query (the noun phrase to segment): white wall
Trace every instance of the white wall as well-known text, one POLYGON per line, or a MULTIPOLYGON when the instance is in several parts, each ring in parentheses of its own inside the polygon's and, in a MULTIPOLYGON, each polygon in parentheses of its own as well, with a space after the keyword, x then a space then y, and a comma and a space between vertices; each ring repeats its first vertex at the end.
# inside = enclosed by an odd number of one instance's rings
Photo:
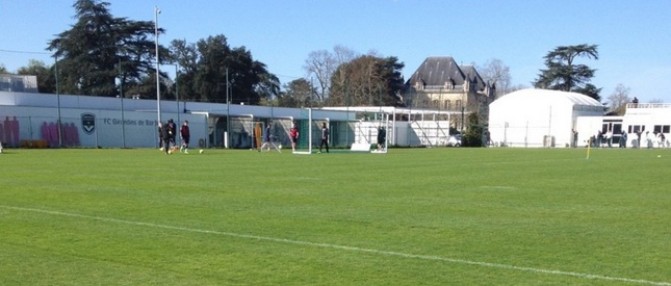
POLYGON ((526 147, 570 147, 572 142, 572 132, 578 123, 576 119, 580 116, 591 116, 601 119, 602 113, 602 108, 596 101, 582 99, 586 96, 554 91, 529 89, 511 93, 490 104, 489 127, 491 139, 495 146, 526 147), (584 100, 586 105, 581 105, 584 100))
MULTIPOLYGON (((61 113, 61 122, 64 130, 69 127, 74 127, 77 144, 71 146, 84 147, 156 147, 158 141, 156 112, 124 111, 106 110, 62 108, 61 113), (95 118, 95 124, 93 128, 84 128, 82 121, 82 114, 93 114, 95 118)), ((57 146, 57 141, 50 140, 45 127, 57 123, 58 115, 53 108, 41 107, 31 107, 1 106, 0 111, 0 125, 7 126, 9 121, 18 120, 18 140, 45 140, 52 141, 52 146, 57 146)), ((191 145, 195 147, 199 139, 206 139, 207 133, 207 125, 204 115, 178 114, 181 121, 177 122, 178 115, 174 113, 163 113, 163 118, 173 118, 179 125, 184 120, 189 120, 191 135, 191 145)), ((0 141, 8 142, 12 139, 7 134, 0 134, 0 141)), ((64 137, 70 134, 62 131, 64 137)), ((63 140, 73 138, 61 138, 63 140)))
POLYGON ((586 147, 589 141, 592 136, 596 136, 599 130, 601 130, 603 121, 603 117, 587 116, 581 116, 576 118, 576 128, 575 128, 578 133, 578 137, 577 142, 578 147, 586 147))
MULTIPOLYGON (((555 146, 563 146, 568 140, 564 134, 567 127, 571 125, 571 113, 562 106, 553 106, 549 105, 537 106, 526 106, 522 109, 518 106, 496 105, 490 105, 490 122, 489 127, 491 139, 495 145, 503 145, 513 147, 543 147, 546 142, 544 142, 545 137, 549 135, 555 137, 555 146)), ((568 130, 570 133, 570 126, 568 130)))
MULTIPOLYGON (((55 126, 60 113, 61 123, 69 128, 67 134, 72 136, 70 131, 74 131, 77 142, 68 145, 86 147, 156 147, 158 142, 156 100, 139 100, 85 96, 6 92, 0 92, 0 125, 13 125, 15 116, 18 123, 17 134, 6 135, 0 131, 0 141, 10 142, 9 146, 19 146, 18 142, 13 142, 14 137, 24 140, 50 139, 52 146, 57 146, 57 138, 53 144, 53 131, 45 132, 43 126, 55 126), (95 115, 95 128, 89 134, 82 124, 82 116, 87 112, 95 115)), ((263 118, 302 119, 308 119, 307 109, 259 106, 233 105, 193 102, 161 101, 161 119, 165 121, 170 118, 176 121, 189 120, 193 147, 201 139, 209 140, 208 115, 212 125, 215 117, 238 116, 253 116, 255 120, 263 118)), ((449 136, 449 121, 422 120, 412 122, 394 121, 395 125, 387 134, 391 144, 402 146, 444 146, 449 136)), ((325 110, 313 109, 312 114, 313 120, 325 120, 345 122, 354 122, 358 112, 371 112, 364 110, 325 110)), ((373 107, 375 111, 383 110, 392 114, 403 114, 403 112, 395 113, 396 108, 386 107, 373 107)), ((223 140, 223 130, 217 129, 215 142, 223 140)), ((366 135, 371 138, 375 137, 377 130, 366 135)), ((417 118, 418 111, 413 111, 417 118)))

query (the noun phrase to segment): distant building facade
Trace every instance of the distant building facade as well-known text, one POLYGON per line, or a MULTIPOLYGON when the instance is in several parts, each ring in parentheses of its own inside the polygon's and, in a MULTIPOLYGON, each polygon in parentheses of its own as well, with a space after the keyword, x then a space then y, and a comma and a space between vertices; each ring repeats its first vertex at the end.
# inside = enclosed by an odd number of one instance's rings
POLYGON ((463 114, 460 116, 454 116, 450 119, 452 127, 462 130, 467 127, 463 122, 468 114, 475 112, 479 115, 480 124, 486 124, 488 117, 488 106, 494 100, 495 86, 484 81, 472 65, 458 65, 452 57, 427 57, 406 83, 405 103, 410 107, 429 108, 444 111, 450 111, 463 114))

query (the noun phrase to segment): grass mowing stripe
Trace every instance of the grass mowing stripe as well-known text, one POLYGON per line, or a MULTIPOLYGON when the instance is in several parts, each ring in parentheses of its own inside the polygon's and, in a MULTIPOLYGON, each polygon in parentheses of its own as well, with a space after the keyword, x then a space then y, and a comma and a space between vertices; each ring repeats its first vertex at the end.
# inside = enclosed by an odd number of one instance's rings
POLYGON ((260 240, 298 245, 318 247, 376 254, 383 255, 417 259, 438 261, 487 267, 505 269, 553 275, 566 276, 570 276, 587 279, 624 282, 644 285, 667 286, 671 286, 670 282, 659 282, 640 279, 635 279, 620 277, 616 277, 593 274, 536 268, 494 263, 451 258, 438 256, 422 255, 349 246, 333 244, 312 242, 270 237, 211 230, 198 229, 185 227, 167 225, 94 216, 58 211, 33 208, 0 205, 2 209, 38 213, 53 215, 87 219, 131 225, 141 226, 197 233, 220 235, 232 237, 260 240))

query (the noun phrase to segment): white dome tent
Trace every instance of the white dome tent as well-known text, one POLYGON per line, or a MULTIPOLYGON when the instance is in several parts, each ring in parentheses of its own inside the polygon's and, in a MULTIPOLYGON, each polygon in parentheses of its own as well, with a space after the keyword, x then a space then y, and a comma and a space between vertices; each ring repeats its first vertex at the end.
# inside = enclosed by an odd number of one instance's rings
POLYGON ((572 145, 573 132, 576 128, 577 117, 602 117, 605 110, 604 106, 593 98, 577 93, 538 89, 524 89, 507 94, 490 104, 489 129, 492 143, 497 146, 522 147, 566 147, 572 145))

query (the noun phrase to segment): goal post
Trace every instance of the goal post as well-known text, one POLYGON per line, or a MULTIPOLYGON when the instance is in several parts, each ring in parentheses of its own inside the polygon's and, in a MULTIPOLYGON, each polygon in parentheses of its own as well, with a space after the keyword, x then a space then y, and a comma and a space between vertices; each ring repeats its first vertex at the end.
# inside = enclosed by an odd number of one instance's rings
POLYGON ((292 154, 307 155, 312 153, 312 108, 307 108, 301 112, 307 112, 307 120, 296 120, 295 124, 298 126, 299 134, 299 138, 296 149, 292 154))
POLYGON ((301 110, 301 115, 294 118, 294 122, 298 128, 299 132, 299 139, 294 154, 309 154, 316 153, 316 149, 320 147, 321 143, 322 126, 325 124, 329 130, 328 143, 330 152, 343 153, 357 152, 362 153, 379 153, 384 154, 388 152, 388 147, 390 140, 390 133, 393 132, 390 119, 391 115, 383 111, 370 113, 360 113, 356 116, 360 119, 355 121, 351 119, 332 121, 321 112, 315 113, 312 108, 306 108, 301 110), (382 142, 378 148, 378 139, 382 142))
POLYGON ((376 149, 372 150, 371 153, 378 154, 384 154, 388 153, 389 133, 391 123, 389 119, 389 114, 385 113, 381 113, 380 116, 377 130, 376 131, 375 141, 376 145, 376 149))
POLYGON ((329 130, 328 140, 329 148, 336 147, 334 143, 334 130, 332 130, 332 125, 330 119, 327 117, 316 117, 313 108, 306 108, 302 110, 301 120, 295 120, 295 122, 299 128, 299 138, 296 150, 293 154, 312 154, 316 148, 319 148, 321 141, 322 126, 325 124, 329 130))

